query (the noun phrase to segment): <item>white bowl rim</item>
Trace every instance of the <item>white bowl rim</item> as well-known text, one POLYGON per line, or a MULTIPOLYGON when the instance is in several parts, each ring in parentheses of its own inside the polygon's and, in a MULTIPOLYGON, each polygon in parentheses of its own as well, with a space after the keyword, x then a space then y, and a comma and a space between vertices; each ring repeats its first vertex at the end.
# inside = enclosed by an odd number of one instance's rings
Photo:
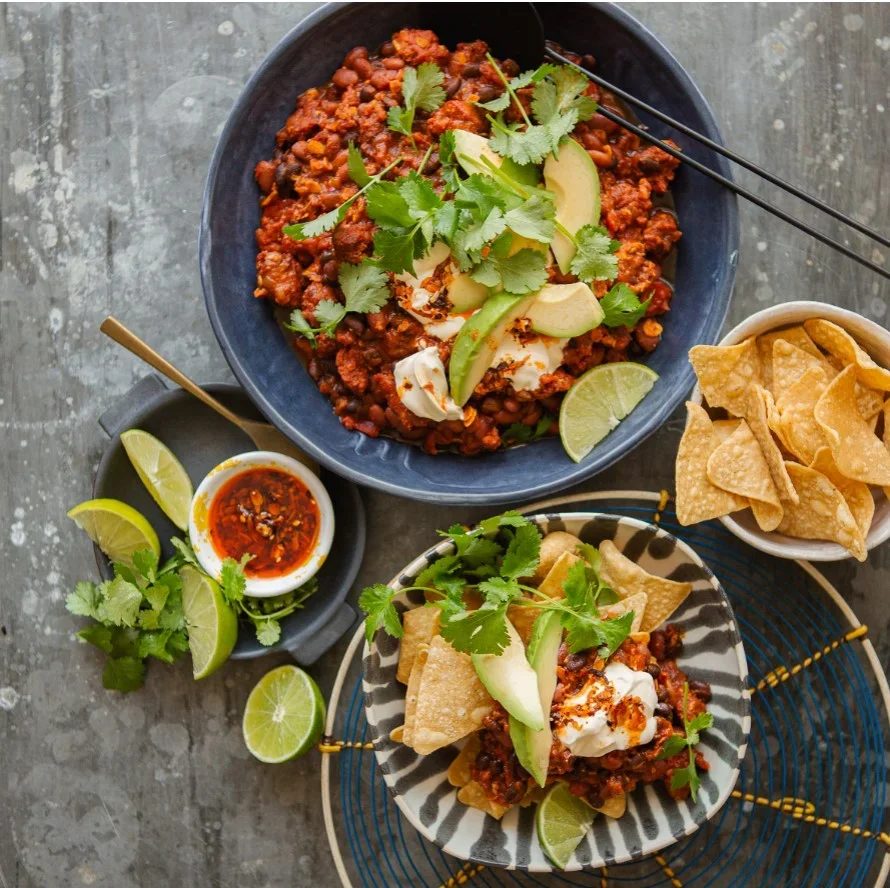
POLYGON ((316 543, 308 560, 281 577, 247 577, 245 592, 252 597, 271 597, 288 592, 300 586, 314 576, 324 563, 333 542, 335 521, 333 506, 327 491, 321 481, 310 469, 292 457, 270 451, 250 451, 230 457, 212 469, 200 483, 192 499, 189 518, 189 538, 198 560, 205 571, 219 581, 221 576, 222 560, 213 547, 206 530, 200 529, 196 520, 198 503, 203 500, 208 507, 221 486, 234 476, 250 468, 263 467, 277 468, 298 478, 312 493, 319 508, 320 522, 316 543))
MULTIPOLYGON (((853 311, 826 303, 810 300, 800 300, 778 304, 754 313, 726 333, 719 342, 719 346, 735 345, 747 338, 817 317, 835 322, 860 341, 856 333, 856 327, 866 330, 875 340, 885 340, 890 351, 890 332, 875 322, 853 311)), ((852 558, 851 553, 839 544, 817 540, 800 540, 774 532, 766 532, 744 526, 731 514, 717 518, 731 533, 758 550, 779 558, 826 562, 836 562, 852 558)), ((890 538, 890 511, 882 521, 872 525, 866 538, 866 549, 870 551, 890 538)), ((689 399, 700 405, 704 398, 697 382, 689 399)))
MULTIPOLYGON (((737 763, 716 801, 705 813, 703 817, 694 821, 686 831, 685 836, 691 835, 718 813, 728 800, 736 784, 749 745, 752 719, 748 667, 739 625, 727 593, 719 579, 692 546, 658 525, 635 518, 606 512, 544 512, 522 515, 537 524, 547 521, 593 520, 599 518, 608 518, 639 529, 654 529, 658 535, 670 538, 691 562, 702 568, 718 594, 727 605, 731 618, 730 623, 742 690, 742 698, 747 704, 741 720, 742 739, 740 743, 737 763)), ((402 794, 396 792, 387 769, 381 769, 387 788, 399 809, 418 832, 446 852, 462 859, 473 861, 473 857, 464 857, 449 846, 440 846, 402 794)), ((454 542, 445 538, 421 553, 397 573, 389 585, 402 593, 400 578, 406 576, 413 577, 429 564, 427 556, 444 554, 452 548, 454 542)), ((682 836, 650 839, 643 855, 657 852, 676 843, 682 836)), ((363 668, 363 696, 366 709, 372 706, 363 668)), ((372 644, 365 639, 362 646, 362 663, 368 662, 372 644)), ((529 872, 556 872, 556 870, 516 865, 514 868, 529 872)), ((376 724, 369 724, 372 738, 376 737, 376 724)), ((565 872, 583 871, 573 866, 566 868, 565 872)), ((633 858, 629 857, 614 861, 619 864, 633 858)), ((374 753, 377 757, 376 744, 374 753)))

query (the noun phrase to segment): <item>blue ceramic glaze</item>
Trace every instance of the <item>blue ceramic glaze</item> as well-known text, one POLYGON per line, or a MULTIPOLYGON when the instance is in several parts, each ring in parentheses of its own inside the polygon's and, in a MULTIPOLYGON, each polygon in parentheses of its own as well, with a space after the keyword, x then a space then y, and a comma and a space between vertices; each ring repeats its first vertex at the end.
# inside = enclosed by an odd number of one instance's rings
MULTIPOLYGON (((557 438, 472 459, 445 452, 433 457, 416 447, 385 438, 372 439, 343 427, 277 327, 269 303, 251 297, 255 279, 255 230, 260 219, 259 192, 253 177, 255 163, 272 155, 276 133, 294 108, 297 94, 328 79, 349 49, 358 44, 374 47, 400 28, 417 23, 417 4, 363 4, 333 3, 320 8, 297 25, 268 56, 244 88, 219 139, 208 174, 200 230, 200 267, 206 303, 213 328, 233 372, 268 419, 323 465, 353 481, 396 495, 425 501, 458 504, 502 504, 550 494, 600 472, 624 456, 662 425, 692 387, 694 377, 686 355, 693 344, 716 342, 729 305, 736 266, 739 236, 736 197, 682 165, 672 188, 683 236, 677 247, 676 294, 661 343, 647 362, 661 377, 643 403, 579 465, 568 460, 557 438)), ((709 106, 684 69, 659 41, 629 15, 613 5, 568 3, 539 5, 547 36, 570 50, 596 55, 599 73, 718 142, 721 138, 709 106)), ((691 141, 642 116, 657 136, 674 138, 683 151, 730 177, 728 163, 691 141)))

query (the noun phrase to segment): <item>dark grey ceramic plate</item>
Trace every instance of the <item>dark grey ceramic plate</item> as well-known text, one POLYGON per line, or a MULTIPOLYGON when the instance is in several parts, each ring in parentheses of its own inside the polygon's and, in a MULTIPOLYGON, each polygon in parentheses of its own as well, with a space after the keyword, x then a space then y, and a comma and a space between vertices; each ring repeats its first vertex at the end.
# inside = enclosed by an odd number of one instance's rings
MULTIPOLYGON (((99 423, 112 439, 99 465, 93 488, 93 497, 111 497, 127 502, 143 514, 159 534, 164 558, 174 553, 169 541, 173 535, 183 535, 157 507, 134 471, 120 441, 120 433, 130 428, 140 428, 163 440, 182 462, 195 487, 213 467, 234 454, 256 449, 244 433, 182 390, 167 388, 158 376, 147 376, 100 417, 99 423)), ((328 650, 355 621, 355 611, 344 601, 360 567, 365 545, 365 521, 363 505, 357 487, 337 475, 324 471, 321 476, 334 505, 336 525, 335 539, 328 559, 318 575, 319 591, 308 600, 305 607, 281 621, 281 640, 271 648, 260 645, 250 627, 242 628, 232 658, 250 659, 278 650, 288 650, 301 665, 309 665, 328 650)), ((211 384, 204 387, 234 411, 248 418, 263 419, 244 392, 235 385, 211 384)), ((96 547, 96 556, 101 574, 107 579, 112 575, 109 561, 96 547)))

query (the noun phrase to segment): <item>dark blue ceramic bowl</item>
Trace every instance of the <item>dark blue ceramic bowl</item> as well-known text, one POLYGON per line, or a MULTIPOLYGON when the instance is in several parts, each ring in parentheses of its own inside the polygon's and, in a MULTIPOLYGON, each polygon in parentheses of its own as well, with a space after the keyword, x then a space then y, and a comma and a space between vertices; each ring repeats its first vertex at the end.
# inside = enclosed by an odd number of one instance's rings
MULTIPOLYGON (((684 238, 679 242, 673 308, 666 317, 663 341, 647 362, 661 377, 643 403, 579 465, 568 460, 557 438, 473 459, 445 453, 432 457, 416 447, 385 438, 374 439, 344 429, 277 327, 269 304, 251 297, 255 276, 255 232, 260 216, 253 167, 272 153, 276 133, 293 109, 298 93, 327 80, 353 45, 377 46, 396 30, 419 23, 418 3, 334 3, 321 7, 297 25, 272 52, 249 81, 233 109, 216 146, 206 185, 200 234, 200 268, 207 307, 216 336, 238 380, 270 421, 324 466, 352 480, 400 496, 441 503, 494 505, 539 497, 581 481, 618 461, 659 427, 684 398, 694 381, 686 353, 695 344, 716 342, 729 305, 736 266, 739 235, 736 199, 715 183, 681 166, 672 190, 684 238)), ((604 77, 715 140, 721 139, 712 113, 695 84, 668 50, 633 18, 615 6, 575 3, 539 5, 547 37, 574 51, 593 54, 604 77)), ((656 135, 674 138, 685 152, 729 177, 728 164, 702 147, 643 117, 656 135)))

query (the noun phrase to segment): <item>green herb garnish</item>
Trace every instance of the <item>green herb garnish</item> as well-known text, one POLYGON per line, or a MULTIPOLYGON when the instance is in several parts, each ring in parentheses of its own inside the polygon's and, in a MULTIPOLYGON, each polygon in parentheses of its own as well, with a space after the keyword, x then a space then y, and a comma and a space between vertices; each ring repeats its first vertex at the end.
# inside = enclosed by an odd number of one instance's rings
POLYGON ((696 801, 701 782, 696 769, 694 748, 700 741, 700 732, 713 726, 713 715, 708 712, 702 713, 687 721, 687 703, 689 687, 687 682, 684 687, 682 718, 685 736, 674 734, 667 739, 657 757, 661 759, 669 759, 688 748, 688 765, 673 772, 671 780, 671 789, 675 790, 688 786, 692 800, 696 801))
POLYGON ((502 438, 506 441, 517 444, 526 443, 539 439, 547 434, 552 426, 557 420, 552 416, 544 414, 533 427, 519 422, 511 424, 502 434, 502 438))
POLYGON ((576 252, 571 262, 570 269, 580 280, 588 282, 603 280, 614 280, 618 273, 618 260, 615 254, 620 246, 620 241, 612 239, 606 229, 601 226, 585 225, 573 237, 576 247, 576 252))
POLYGON ((413 135, 413 124, 417 108, 431 113, 441 106, 445 100, 446 94, 443 87, 444 75, 437 65, 428 62, 422 64, 416 69, 410 66, 405 68, 402 83, 402 94, 404 106, 390 108, 387 115, 387 124, 389 129, 407 136, 411 142, 412 146, 416 148, 413 135))
MULTIPOLYGON (((437 594, 438 599, 428 604, 441 609, 440 628, 442 636, 458 651, 483 654, 500 654, 508 644, 506 617, 508 607, 512 604, 560 612, 562 624, 568 632, 567 645, 573 653, 595 646, 604 657, 613 653, 628 636, 633 619, 633 611, 614 619, 602 619, 597 605, 611 603, 614 593, 601 582, 593 565, 580 563, 574 566, 564 584, 566 599, 552 599, 521 581, 536 570, 540 556, 541 535, 536 525, 514 511, 484 520, 471 531, 457 524, 440 534, 454 542, 455 552, 441 557, 424 570, 409 589, 437 594), (478 610, 468 610, 462 597, 466 589, 474 589, 483 599, 478 610)), ((393 601, 397 591, 381 584, 364 589, 358 604, 366 614, 365 633, 369 643, 380 628, 395 638, 402 635, 401 622, 393 601)))
POLYGON ((627 284, 619 283, 613 286, 599 303, 605 314, 603 324, 609 327, 627 326, 632 327, 644 316, 652 298, 641 303, 636 293, 627 284))

